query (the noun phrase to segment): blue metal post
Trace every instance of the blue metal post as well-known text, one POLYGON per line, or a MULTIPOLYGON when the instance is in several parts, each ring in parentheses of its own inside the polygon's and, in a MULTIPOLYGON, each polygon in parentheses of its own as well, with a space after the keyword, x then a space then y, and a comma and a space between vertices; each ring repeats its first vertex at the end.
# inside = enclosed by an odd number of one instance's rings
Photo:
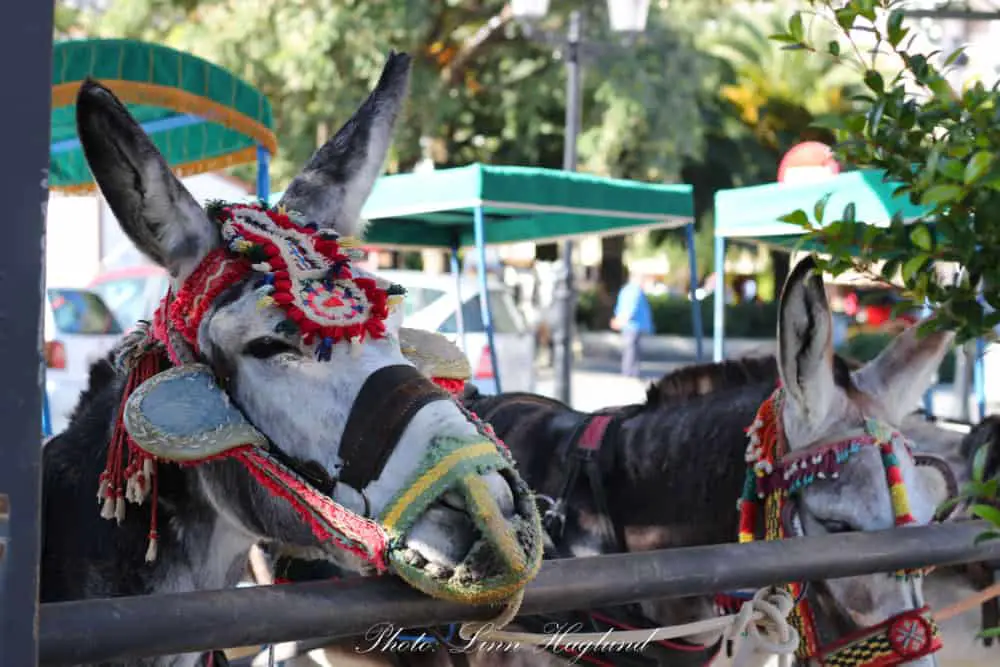
POLYGON ((718 362, 724 360, 724 331, 725 297, 725 238, 715 234, 714 241, 715 287, 714 293, 713 352, 713 361, 718 362))
POLYGON ((463 307, 462 290, 462 276, 461 265, 459 257, 459 248, 457 243, 453 244, 449 254, 450 267, 455 279, 457 309, 456 314, 456 322, 458 335, 459 345, 463 352, 468 353, 463 307))
POLYGON ((696 297, 698 276, 696 251, 695 246, 695 236, 694 221, 685 226, 686 241, 688 248, 688 252, 690 279, 690 293, 692 312, 693 332, 696 339, 696 361, 700 363, 703 359, 703 332, 702 313, 700 303, 696 297))
POLYGON ((51 418, 51 413, 47 391, 47 386, 43 381, 42 404, 42 435, 47 438, 53 434, 51 418))
POLYGON ((490 357, 494 375, 495 385, 497 394, 502 392, 501 378, 496 349, 493 323, 489 297, 486 260, 485 225, 483 206, 476 206, 474 210, 474 233, 478 262, 478 275, 480 287, 480 302, 481 314, 490 352, 490 357))
POLYGON ((257 149, 257 158, 258 166, 256 187, 258 200, 267 203, 270 198, 270 187, 269 172, 270 154, 264 146, 258 144, 257 149))
POLYGON ((985 379, 985 363, 984 359, 985 351, 985 343, 982 337, 976 339, 973 382, 980 422, 985 418, 986 414, 985 379))
POLYGON ((0 40, 0 61, 17 64, 17 101, 0 107, 0 143, 9 157, 0 166, 0 194, 8 220, 17 222, 4 227, 6 253, 2 261, 0 314, 6 326, 0 327, 0 368, 4 368, 4 381, 0 387, 0 417, 4 430, 0 453, 0 667, 26 667, 38 664, 39 578, 41 519, 41 420, 44 389, 41 352, 43 320, 45 223, 50 142, 53 14, 53 2, 38 2, 19 6, 18 27, 0 40))

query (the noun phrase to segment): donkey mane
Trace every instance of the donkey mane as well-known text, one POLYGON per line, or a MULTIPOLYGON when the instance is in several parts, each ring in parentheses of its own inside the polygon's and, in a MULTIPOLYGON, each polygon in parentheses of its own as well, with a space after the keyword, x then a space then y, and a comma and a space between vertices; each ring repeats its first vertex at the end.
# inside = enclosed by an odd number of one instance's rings
MULTIPOLYGON (((773 355, 725 360, 721 362, 710 362, 683 367, 669 373, 649 386, 646 393, 646 403, 648 407, 655 408, 677 401, 766 381, 777 382, 778 378, 777 360, 773 355)), ((861 363, 853 359, 835 354, 833 361, 837 384, 845 389, 851 387, 850 372, 861 367, 861 363)))

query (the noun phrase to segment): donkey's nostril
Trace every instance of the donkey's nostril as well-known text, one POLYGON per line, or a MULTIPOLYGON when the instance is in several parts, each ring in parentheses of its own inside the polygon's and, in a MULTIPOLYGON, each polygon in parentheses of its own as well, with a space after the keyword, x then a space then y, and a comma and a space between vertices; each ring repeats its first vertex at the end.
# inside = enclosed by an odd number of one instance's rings
POLYGON ((514 513, 515 509, 514 493, 505 477, 498 473, 492 473, 485 477, 485 481, 491 495, 495 498, 500 509, 503 514, 508 517, 514 513))
POLYGON ((452 490, 443 494, 440 499, 440 503, 446 507, 455 511, 464 512, 466 508, 466 505, 462 495, 452 490))

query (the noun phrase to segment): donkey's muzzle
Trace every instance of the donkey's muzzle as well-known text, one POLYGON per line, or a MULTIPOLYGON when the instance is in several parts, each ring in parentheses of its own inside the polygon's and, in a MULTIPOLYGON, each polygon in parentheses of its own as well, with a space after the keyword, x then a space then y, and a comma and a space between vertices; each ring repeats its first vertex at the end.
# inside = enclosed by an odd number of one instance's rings
POLYGON ((389 559, 392 569, 410 585, 434 597, 474 604, 494 603, 512 598, 536 575, 541 563, 543 543, 540 519, 530 490, 513 468, 509 453, 490 440, 440 437, 434 440, 423 462, 399 494, 389 502, 378 520, 393 538, 389 559), (428 508, 448 492, 459 495, 464 502, 465 510, 477 531, 471 547, 454 569, 429 568, 423 559, 413 558, 404 545, 405 537, 428 508), (505 514, 483 477, 491 473, 500 474, 510 486, 514 496, 514 512, 505 514))

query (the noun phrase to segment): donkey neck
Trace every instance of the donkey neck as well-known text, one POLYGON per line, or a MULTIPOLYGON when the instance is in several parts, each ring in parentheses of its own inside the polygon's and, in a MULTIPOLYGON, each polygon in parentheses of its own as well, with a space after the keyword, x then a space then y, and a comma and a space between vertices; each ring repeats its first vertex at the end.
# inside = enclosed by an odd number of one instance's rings
POLYGON ((736 539, 738 518, 735 505, 742 489, 745 472, 746 427, 752 422, 758 407, 774 388, 774 379, 748 381, 742 385, 653 405, 623 423, 617 447, 616 465, 610 481, 612 511, 625 527, 626 543, 630 550, 639 550, 726 543, 736 539))
POLYGON ((145 559, 151 516, 151 500, 140 506, 128 503, 123 524, 101 518, 99 505, 95 501, 99 475, 105 464, 113 416, 122 396, 123 384, 119 377, 105 377, 103 382, 96 381, 97 371, 91 374, 91 387, 80 402, 68 429, 47 443, 43 452, 43 548, 41 578, 41 601, 47 602, 232 587, 239 582, 254 537, 239 531, 216 511, 204 493, 196 469, 160 464, 157 512, 159 547, 156 560, 148 564, 145 559))

